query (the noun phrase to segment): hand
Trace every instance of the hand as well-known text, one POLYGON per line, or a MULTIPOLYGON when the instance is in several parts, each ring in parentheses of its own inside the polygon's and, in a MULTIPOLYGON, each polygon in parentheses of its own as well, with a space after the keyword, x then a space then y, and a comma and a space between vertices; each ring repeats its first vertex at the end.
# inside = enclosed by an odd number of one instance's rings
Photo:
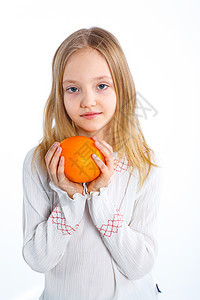
POLYGON ((114 173, 114 159, 112 146, 111 146, 106 142, 102 140, 102 141, 96 138, 97 137, 92 137, 92 138, 95 142, 95 146, 100 150, 105 157, 105 160, 106 164, 104 164, 102 160, 99 158, 96 159, 92 157, 97 165, 100 169, 101 172, 99 176, 94 180, 90 182, 87 189, 89 193, 92 191, 98 191, 101 187, 105 187, 108 183, 111 177, 114 173), (99 145, 98 143, 99 141, 99 145))
POLYGON ((63 190, 67 192, 71 199, 76 192, 82 194, 83 190, 83 187, 81 183, 75 183, 69 180, 68 179, 65 175, 64 170, 64 157, 60 157, 60 155, 62 148, 60 147, 60 143, 57 142, 52 145, 48 151, 45 156, 45 160, 48 172, 49 175, 52 182, 53 182, 59 187, 63 190))

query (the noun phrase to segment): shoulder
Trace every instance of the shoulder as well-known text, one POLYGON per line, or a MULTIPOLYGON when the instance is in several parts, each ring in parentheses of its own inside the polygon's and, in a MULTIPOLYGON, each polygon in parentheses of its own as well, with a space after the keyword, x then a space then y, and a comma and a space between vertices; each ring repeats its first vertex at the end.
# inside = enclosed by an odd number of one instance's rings
POLYGON ((36 146, 32 148, 26 153, 23 163, 23 170, 27 170, 29 171, 31 170, 31 166, 34 152, 36 150, 37 146, 36 146))
POLYGON ((160 184, 162 180, 163 176, 163 173, 162 160, 158 153, 156 152, 154 152, 154 160, 152 162, 156 164, 158 166, 151 165, 150 171, 148 176, 147 179, 150 182, 154 181, 155 182, 160 184))
POLYGON ((146 184, 150 184, 150 183, 162 180, 163 173, 162 160, 158 152, 154 151, 154 153, 152 157, 151 158, 151 163, 155 164, 157 166, 151 165, 147 165, 148 176, 147 175, 146 181, 145 179, 146 184))
POLYGON ((41 167, 39 151, 38 151, 35 153, 37 146, 36 146, 32 148, 26 153, 23 163, 23 173, 29 173, 29 175, 36 175, 40 177, 42 176, 42 177, 47 175, 47 172, 41 167))
POLYGON ((154 155, 151 160, 152 163, 156 165, 151 165, 147 164, 147 168, 146 172, 147 176, 144 182, 143 181, 143 185, 141 185, 141 174, 140 174, 138 169, 136 169, 136 172, 138 180, 137 192, 148 192, 157 190, 157 191, 161 189, 163 178, 163 170, 161 157, 159 156, 157 152, 154 151, 154 155))
POLYGON ((149 173, 142 186, 140 184, 141 181, 139 179, 138 183, 137 190, 138 195, 148 195, 148 197, 150 197, 154 195, 160 194, 162 189, 162 183, 163 171, 162 167, 158 167, 151 165, 149 173))
POLYGON ((154 166, 152 164, 149 172, 149 174, 146 180, 148 180, 146 181, 150 183, 153 182, 157 182, 162 180, 163 174, 163 168, 160 166, 154 166))

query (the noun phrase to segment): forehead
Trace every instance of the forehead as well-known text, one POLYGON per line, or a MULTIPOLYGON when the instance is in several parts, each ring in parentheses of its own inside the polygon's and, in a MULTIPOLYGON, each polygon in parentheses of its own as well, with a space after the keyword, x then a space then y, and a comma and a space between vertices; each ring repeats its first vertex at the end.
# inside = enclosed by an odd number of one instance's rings
POLYGON ((90 48, 89 49, 79 50, 74 53, 70 55, 69 59, 68 59, 64 70, 64 74, 63 79, 70 76, 75 78, 70 78, 73 79, 77 79, 78 81, 78 77, 80 77, 84 76, 85 77, 89 76, 89 77, 110 76, 111 78, 110 70, 106 60, 100 52, 94 49, 90 48))
POLYGON ((89 48, 81 49, 77 50, 70 55, 67 61, 67 64, 71 63, 72 61, 74 62, 78 60, 80 60, 78 61, 88 58, 86 57, 96 58, 98 60, 105 60, 104 56, 97 50, 93 48, 87 47, 89 48))

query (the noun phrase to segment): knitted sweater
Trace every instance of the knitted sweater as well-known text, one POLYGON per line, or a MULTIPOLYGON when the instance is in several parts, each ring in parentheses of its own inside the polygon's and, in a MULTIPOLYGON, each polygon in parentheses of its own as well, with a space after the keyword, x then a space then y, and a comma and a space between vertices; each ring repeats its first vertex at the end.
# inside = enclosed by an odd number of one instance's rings
POLYGON ((84 190, 83 194, 75 193, 71 199, 67 193, 51 182, 46 171, 41 171, 38 156, 35 161, 35 171, 31 169, 31 163, 34 147, 26 155, 23 166, 23 256, 28 265, 35 271, 45 274, 45 288, 39 300, 143 300, 157 299, 157 289, 152 275, 152 271, 157 254, 156 228, 158 211, 161 193, 161 169, 153 166, 141 190, 139 186, 139 173, 135 167, 133 176, 128 170, 128 162, 125 158, 119 161, 115 152, 114 154, 115 171, 106 187, 101 188, 99 192, 87 193, 87 184, 83 183, 84 190))

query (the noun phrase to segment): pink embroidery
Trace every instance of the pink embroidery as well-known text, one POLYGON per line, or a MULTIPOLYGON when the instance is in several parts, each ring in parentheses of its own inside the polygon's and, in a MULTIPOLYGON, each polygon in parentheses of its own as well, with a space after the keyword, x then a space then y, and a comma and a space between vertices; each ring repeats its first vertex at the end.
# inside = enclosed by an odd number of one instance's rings
POLYGON ((128 167, 128 161, 124 159, 123 161, 117 160, 115 157, 114 162, 115 166, 114 170, 118 172, 127 171, 128 167))
POLYGON ((58 207, 56 207, 52 212, 50 216, 51 219, 52 217, 52 223, 56 225, 57 225, 57 229, 61 231, 63 235, 69 234, 70 235, 77 230, 77 229, 79 225, 77 223, 74 227, 74 228, 71 226, 66 224, 66 219, 62 217, 62 216, 61 212, 58 211, 58 207))
POLYGON ((104 236, 111 237, 112 234, 114 233, 118 233, 118 228, 121 227, 124 220, 123 219, 123 215, 121 214, 120 213, 118 209, 116 209, 117 214, 114 214, 114 216, 113 220, 108 220, 108 222, 107 224, 103 224, 99 229, 96 225, 96 227, 102 235, 104 238, 104 236))

